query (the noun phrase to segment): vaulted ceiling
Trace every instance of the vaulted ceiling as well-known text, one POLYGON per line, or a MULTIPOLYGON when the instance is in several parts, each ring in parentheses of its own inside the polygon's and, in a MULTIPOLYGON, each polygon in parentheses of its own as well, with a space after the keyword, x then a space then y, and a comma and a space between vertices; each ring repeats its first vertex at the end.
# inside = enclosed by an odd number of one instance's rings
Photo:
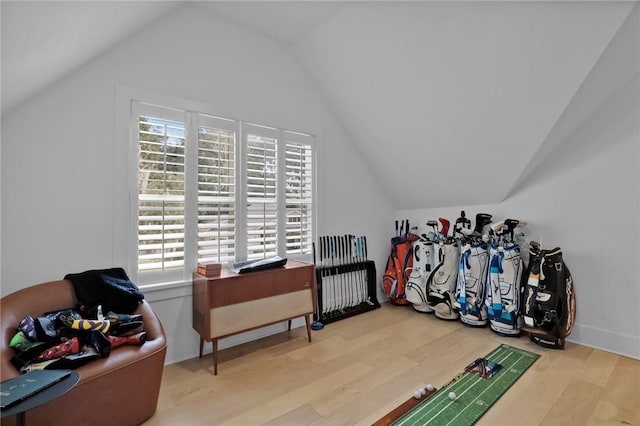
POLYGON ((233 22, 271 38, 292 52, 320 89, 324 98, 345 128, 363 158, 398 209, 496 203, 502 201, 531 164, 540 161, 539 153, 550 133, 637 2, 516 2, 433 2, 427 1, 389 2, 269 2, 22 2, 2 1, 2 104, 3 114, 65 75, 178 7, 197 7, 204 12, 233 22))

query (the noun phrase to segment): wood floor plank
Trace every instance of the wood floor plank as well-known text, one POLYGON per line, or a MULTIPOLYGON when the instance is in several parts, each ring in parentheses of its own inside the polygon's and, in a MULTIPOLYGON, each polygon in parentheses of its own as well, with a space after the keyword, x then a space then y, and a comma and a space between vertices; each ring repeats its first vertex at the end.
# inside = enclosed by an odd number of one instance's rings
POLYGON ((311 407, 307 405, 304 405, 296 408, 272 420, 265 423, 265 426, 297 426, 303 424, 309 424, 323 419, 323 416, 321 415, 311 407))
POLYGON ((615 403, 619 407, 627 410, 636 411, 640 410, 640 369, 637 367, 638 361, 627 357, 619 356, 614 369, 607 383, 607 387, 608 391, 603 396, 603 400, 615 403))
POLYGON ((396 357, 393 363, 389 362, 380 366, 376 366, 372 371, 376 374, 369 374, 364 377, 345 383, 338 389, 331 393, 331 395, 323 395, 311 402, 311 406, 318 412, 325 415, 344 410, 348 410, 354 401, 362 395, 367 393, 369 389, 376 388, 382 385, 387 377, 402 374, 417 364, 404 357, 396 357))
POLYGON ((600 386, 605 387, 615 367, 619 356, 614 354, 609 353, 598 350, 592 350, 586 362, 585 368, 582 374, 582 379, 587 382, 600 386))
POLYGON ((578 425, 587 424, 603 392, 603 388, 599 386, 586 382, 576 377, 565 389, 555 402, 543 420, 543 424, 547 425, 567 425, 571 424, 578 425))
POLYGON ((290 392, 270 398, 268 402, 256 407, 248 406, 244 412, 219 424, 223 425, 260 424, 264 422, 270 421, 290 411, 292 406, 297 407, 308 403, 313 399, 327 393, 332 392, 344 385, 346 382, 370 373, 372 369, 364 363, 355 363, 333 373, 310 382, 300 383, 300 386, 290 392))
POLYGON ((586 424, 591 425, 640 425, 640 411, 626 409, 619 406, 614 402, 606 401, 601 399, 595 406, 591 416, 586 424))

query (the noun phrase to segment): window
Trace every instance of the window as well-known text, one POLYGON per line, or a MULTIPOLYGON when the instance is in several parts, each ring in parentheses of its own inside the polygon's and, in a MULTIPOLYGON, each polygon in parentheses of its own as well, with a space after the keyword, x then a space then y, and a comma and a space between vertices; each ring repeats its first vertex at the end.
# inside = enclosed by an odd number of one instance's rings
POLYGON ((134 102, 132 109, 132 138, 135 155, 132 165, 135 169, 135 202, 131 202, 135 255, 129 270, 138 272, 137 280, 142 284, 165 282, 188 278, 198 261, 216 261, 227 263, 248 259, 257 259, 278 255, 294 258, 310 258, 314 232, 314 205, 313 174, 314 138, 310 135, 246 123, 199 113, 134 102))

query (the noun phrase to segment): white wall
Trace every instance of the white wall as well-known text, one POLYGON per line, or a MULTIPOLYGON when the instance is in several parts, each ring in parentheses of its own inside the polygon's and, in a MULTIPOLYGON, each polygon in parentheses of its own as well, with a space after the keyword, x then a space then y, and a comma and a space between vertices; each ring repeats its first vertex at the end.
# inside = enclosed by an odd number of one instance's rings
MULTIPOLYGON (((122 113, 116 105, 123 93, 145 93, 165 99, 174 98, 212 106, 208 113, 316 134, 318 143, 318 234, 347 233, 370 236, 373 258, 379 264, 385 257, 386 243, 380 240, 379 230, 390 221, 393 211, 376 184, 375 178, 363 164, 339 122, 326 107, 316 89, 292 56, 275 42, 207 15, 203 10, 187 5, 61 80, 2 118, 2 239, 3 267, 1 273, 2 295, 44 281, 60 279, 67 273, 126 264, 128 201, 127 183, 128 137, 122 131, 122 113)), ((191 287, 187 284, 168 289, 144 292, 163 322, 169 337, 168 363, 197 355, 198 339, 191 326, 191 287)), ((262 334, 284 329, 279 326, 220 342, 222 347, 262 334)))

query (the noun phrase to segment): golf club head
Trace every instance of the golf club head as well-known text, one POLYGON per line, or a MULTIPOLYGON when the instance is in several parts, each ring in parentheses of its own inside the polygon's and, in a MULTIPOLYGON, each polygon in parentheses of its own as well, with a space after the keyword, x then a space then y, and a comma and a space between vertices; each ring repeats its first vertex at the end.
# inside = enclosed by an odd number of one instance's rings
POLYGON ((504 222, 504 226, 505 228, 503 233, 509 235, 512 241, 514 238, 514 229, 517 227, 522 226, 526 226, 527 222, 515 219, 506 219, 504 222))
POLYGON ((508 230, 511 231, 515 229, 516 227, 520 227, 527 226, 527 221, 515 219, 505 219, 504 223, 508 230))
POLYGON ((467 218, 466 217, 464 209, 460 212, 460 216, 456 221, 454 225, 453 234, 454 237, 459 237, 459 235, 467 235, 462 232, 463 229, 470 229, 471 227, 471 221, 467 218))
POLYGON ((444 218, 441 217, 438 219, 442 225, 442 229, 441 232, 444 237, 447 237, 450 226, 450 221, 444 218))
POLYGON ((476 222, 474 230, 477 234, 482 234, 482 231, 484 227, 490 223, 491 223, 492 216, 491 214, 483 213, 479 213, 477 214, 476 215, 476 222))

